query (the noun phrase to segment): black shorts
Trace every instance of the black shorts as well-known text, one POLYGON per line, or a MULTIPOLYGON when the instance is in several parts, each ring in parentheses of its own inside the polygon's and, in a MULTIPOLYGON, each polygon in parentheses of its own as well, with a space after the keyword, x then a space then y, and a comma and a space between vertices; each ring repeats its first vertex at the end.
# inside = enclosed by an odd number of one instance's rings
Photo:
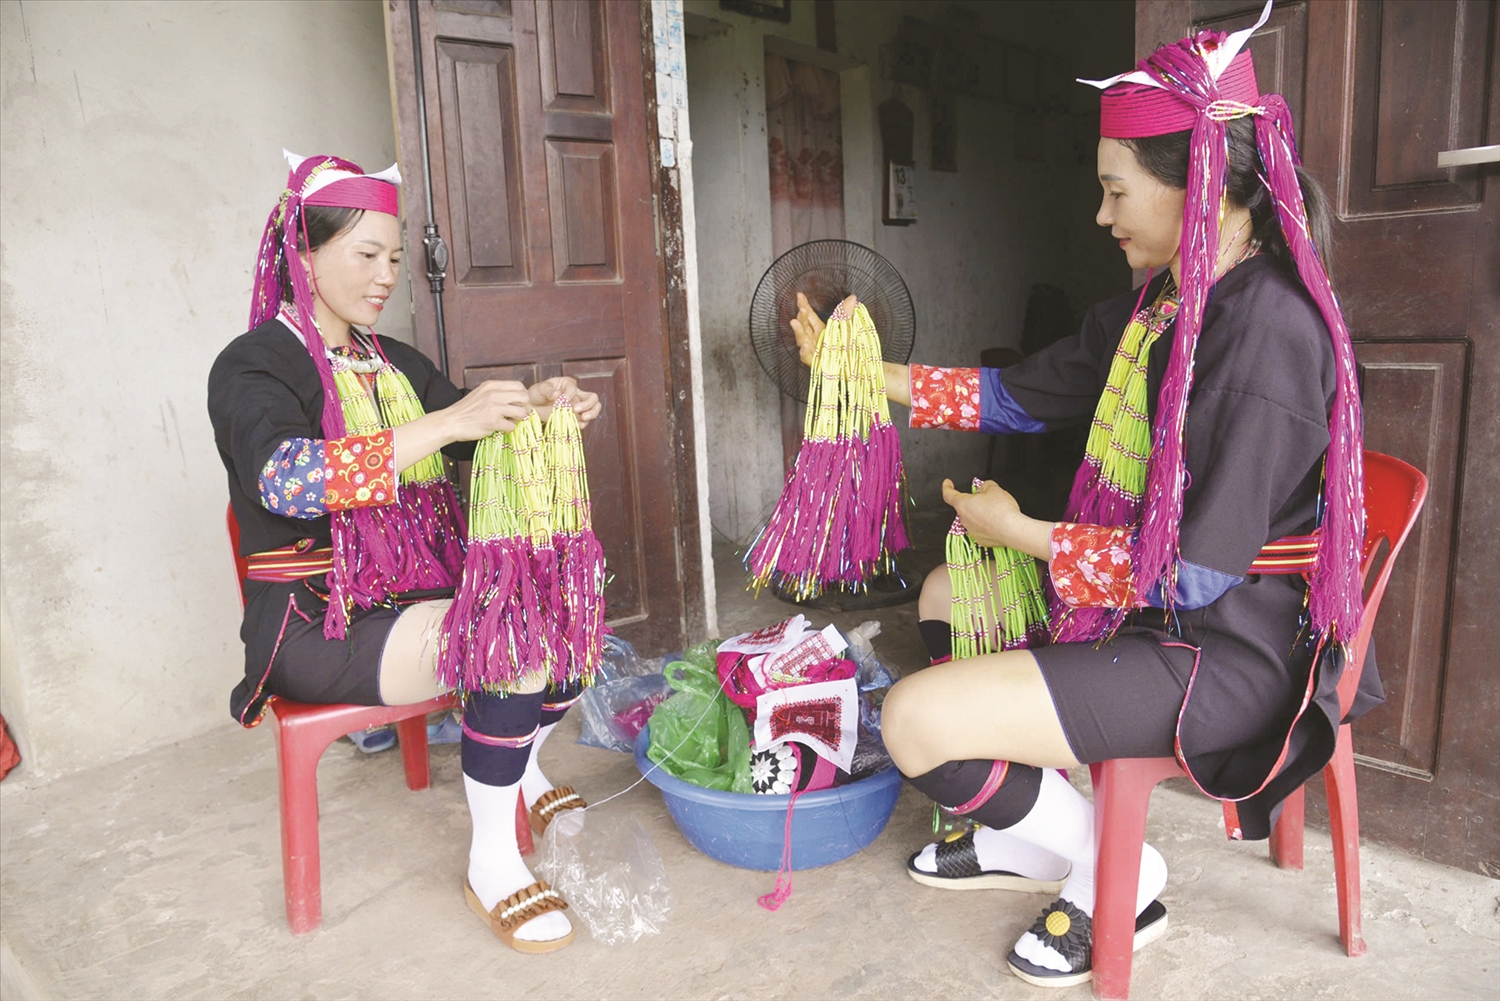
POLYGON ((1032 649, 1048 688, 1067 739, 1077 760, 1086 764, 1115 758, 1172 757, 1176 727, 1194 662, 1192 650, 1162 647, 1153 635, 1123 633, 1097 649, 1090 643, 1066 643, 1032 649))
POLYGON ((396 608, 375 608, 357 616, 346 630, 346 637, 341 640, 326 640, 323 634, 324 618, 316 615, 310 622, 293 613, 290 617, 266 684, 267 692, 300 702, 315 704, 352 704, 374 706, 382 705, 379 682, 380 666, 385 642, 400 613, 396 608))

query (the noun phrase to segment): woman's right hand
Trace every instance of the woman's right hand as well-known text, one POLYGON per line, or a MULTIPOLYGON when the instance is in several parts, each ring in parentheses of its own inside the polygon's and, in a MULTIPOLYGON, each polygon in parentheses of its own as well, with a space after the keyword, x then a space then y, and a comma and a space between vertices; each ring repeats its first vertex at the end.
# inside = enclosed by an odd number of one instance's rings
POLYGON ((442 411, 447 420, 447 429, 451 441, 476 441, 496 432, 509 432, 533 410, 528 389, 520 381, 504 380, 487 380, 466 394, 461 400, 442 411))
MULTIPOLYGON (((800 358, 803 364, 810 367, 821 334, 825 326, 824 322, 810 306, 804 294, 799 292, 797 296, 798 314, 789 322, 799 350, 800 358)), ((849 295, 841 305, 847 306, 851 313, 857 302, 857 296, 849 295)))

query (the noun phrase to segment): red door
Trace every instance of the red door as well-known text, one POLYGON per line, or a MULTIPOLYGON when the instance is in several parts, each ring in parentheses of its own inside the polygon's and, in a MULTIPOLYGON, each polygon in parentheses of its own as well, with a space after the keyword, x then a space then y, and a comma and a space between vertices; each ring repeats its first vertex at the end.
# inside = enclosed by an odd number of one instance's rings
MULTIPOLYGON (((1354 726, 1362 834, 1444 863, 1500 877, 1500 690, 1496 689, 1500 547, 1493 529, 1500 503, 1500 180, 1497 165, 1438 168, 1438 152, 1500 141, 1497 4, 1489 0, 1320 0, 1280 5, 1250 44, 1262 90, 1284 93, 1294 112, 1304 163, 1329 191, 1337 210, 1332 278, 1355 342, 1363 391, 1367 447, 1400 457, 1423 470, 1432 482, 1426 508, 1404 550, 1381 609, 1374 640, 1388 701, 1354 726)), ((1138 0, 1137 55, 1188 33, 1189 23, 1232 31, 1254 23, 1262 4, 1247 1, 1166 3, 1138 0)))
MULTIPOLYGON (((697 549, 683 544, 679 506, 693 488, 679 483, 669 411, 666 347, 647 122, 640 4, 597 0, 422 0, 419 18, 436 223, 452 251, 444 297, 448 371, 457 384, 471 386, 490 378, 535 379, 567 373, 604 399, 604 413, 584 435, 596 525, 613 578, 606 592, 610 625, 647 651, 680 650, 684 640, 683 564, 697 549)), ((422 276, 421 250, 425 216, 409 3, 390 2, 388 14, 406 209, 418 346, 437 357, 432 294, 422 276)))

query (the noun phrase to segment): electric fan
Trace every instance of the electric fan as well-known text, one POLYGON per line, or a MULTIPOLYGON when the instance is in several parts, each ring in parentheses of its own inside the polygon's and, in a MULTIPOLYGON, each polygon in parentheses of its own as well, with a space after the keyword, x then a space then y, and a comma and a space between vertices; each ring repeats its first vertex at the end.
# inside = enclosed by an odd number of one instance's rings
POLYGON ((797 315, 796 294, 802 291, 814 311, 825 320, 840 301, 852 293, 865 305, 880 336, 883 360, 904 365, 909 359, 915 339, 916 318, 909 290, 894 266, 870 248, 848 240, 828 239, 803 243, 778 257, 763 275, 752 298, 749 319, 750 340, 759 363, 782 392, 804 404, 808 399, 809 370, 802 362, 788 321, 797 315))
MULTIPOLYGON (((775 259, 759 282, 751 302, 749 324, 752 347, 763 368, 784 394, 805 404, 809 396, 809 370, 802 360, 788 321, 797 314, 796 294, 804 293, 812 309, 825 321, 841 301, 853 293, 865 308, 879 338, 880 357, 886 362, 905 363, 909 359, 915 339, 915 313, 908 287, 894 267, 876 252, 852 241, 829 239, 803 243, 775 259)), ((836 585, 813 595, 776 581, 772 590, 784 601, 835 611, 874 608, 914 599, 918 589, 890 564, 891 572, 881 573, 852 589, 836 585)), ((758 538, 765 529, 765 523, 753 534, 758 538)))

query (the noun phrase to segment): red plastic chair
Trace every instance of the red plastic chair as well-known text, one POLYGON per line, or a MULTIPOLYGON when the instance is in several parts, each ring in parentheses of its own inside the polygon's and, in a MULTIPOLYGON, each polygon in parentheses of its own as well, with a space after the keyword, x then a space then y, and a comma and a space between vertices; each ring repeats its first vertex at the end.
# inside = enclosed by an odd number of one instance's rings
MULTIPOLYGON (((416 792, 430 786, 429 752, 425 717, 428 713, 451 710, 459 704, 458 694, 452 693, 422 702, 403 706, 322 705, 299 703, 274 695, 269 702, 277 749, 284 891, 287 919, 293 934, 306 934, 321 924, 321 893, 317 767, 323 752, 342 735, 369 727, 394 724, 402 756, 408 788, 416 792)), ((243 605, 247 560, 240 553, 238 524, 231 505, 227 513, 227 525, 243 605)), ((517 797, 516 835, 523 856, 535 851, 523 798, 517 797)))
MULTIPOLYGON (((1112 759, 1090 766, 1095 800, 1096 856, 1096 900, 1093 918, 1093 996, 1103 999, 1128 999, 1132 962, 1136 895, 1150 793, 1160 781, 1184 774, 1174 758, 1112 759)), ((1366 598, 1362 623, 1338 690, 1342 712, 1347 713, 1352 704, 1380 604, 1397 557, 1421 510, 1428 488, 1427 478, 1413 466, 1380 452, 1364 452, 1367 526, 1362 576, 1367 581, 1382 540, 1389 542, 1389 551, 1366 598)), ((1352 958, 1367 952, 1361 933, 1358 816, 1351 728, 1347 723, 1339 728, 1335 753, 1324 774, 1334 855, 1341 943, 1352 958)), ((1303 865, 1304 792, 1300 788, 1286 799, 1270 840, 1270 851, 1278 867, 1300 869, 1303 865)))

